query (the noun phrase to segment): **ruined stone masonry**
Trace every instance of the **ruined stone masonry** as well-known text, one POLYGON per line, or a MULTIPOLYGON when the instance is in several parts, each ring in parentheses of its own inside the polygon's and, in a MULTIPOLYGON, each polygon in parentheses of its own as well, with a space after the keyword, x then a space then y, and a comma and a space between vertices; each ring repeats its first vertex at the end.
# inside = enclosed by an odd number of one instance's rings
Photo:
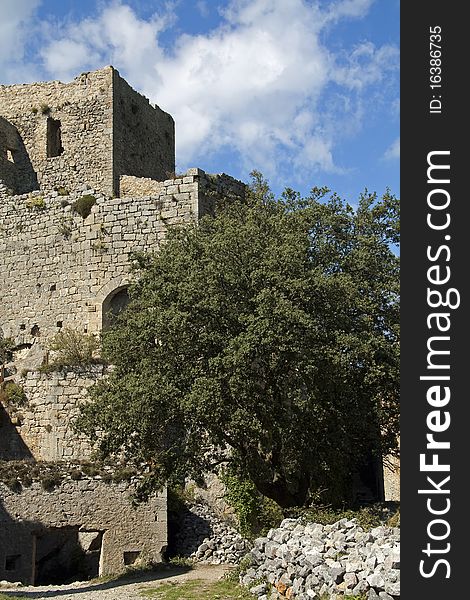
POLYGON ((119 195, 119 179, 122 174, 166 180, 175 169, 174 140, 174 122, 171 116, 134 91, 112 66, 90 73, 84 73, 69 83, 53 82, 0 86, 0 179, 5 187, 21 194, 38 188, 51 190, 63 186, 74 189, 85 183, 107 196, 119 195))
MULTIPOLYGON (((71 428, 80 403, 86 399, 87 389, 103 375, 103 365, 46 373, 38 370, 47 358, 48 346, 54 335, 66 328, 94 334, 109 326, 109 318, 125 307, 130 276, 130 255, 136 251, 156 251, 171 226, 196 221, 212 209, 216 198, 223 196, 243 197, 244 184, 226 175, 209 175, 197 168, 175 176, 174 119, 132 89, 112 67, 81 75, 67 85, 58 81, 0 87, 0 338, 13 340, 13 360, 2 368, 0 387, 19 383, 27 400, 20 406, 0 405, 0 461, 80 461, 90 457, 90 443, 71 428), (76 212, 77 205, 86 196, 88 211, 76 212)), ((136 511, 130 503, 134 483, 105 483, 99 476, 76 479, 67 476, 58 486, 48 491, 38 483, 11 489, 0 482, 0 579, 30 583, 57 583, 68 579, 120 572, 130 565, 149 560, 160 561, 166 545, 166 493, 154 496, 136 511)))

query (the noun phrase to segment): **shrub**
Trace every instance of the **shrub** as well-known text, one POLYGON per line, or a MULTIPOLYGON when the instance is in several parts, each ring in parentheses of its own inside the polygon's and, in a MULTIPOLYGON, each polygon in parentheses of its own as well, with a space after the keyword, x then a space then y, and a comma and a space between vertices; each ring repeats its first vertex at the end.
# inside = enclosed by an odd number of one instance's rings
POLYGON ((8 405, 12 405, 18 407, 25 406, 27 403, 27 398, 25 393, 22 387, 18 384, 9 382, 4 387, 2 391, 2 395, 3 399, 8 405))
POLYGON ((226 499, 235 511, 238 520, 240 533, 245 537, 250 538, 256 537, 257 535, 266 533, 270 528, 278 526, 284 517, 282 510, 273 500, 263 496, 258 492, 254 484, 250 481, 227 471, 221 477, 221 478, 226 487, 226 499))
POLYGON ((84 219, 90 215, 92 206, 96 204, 96 198, 92 195, 86 194, 75 201, 72 206, 74 211, 82 216, 84 219))
POLYGON ((0 365, 10 361, 12 357, 12 351, 14 347, 14 341, 10 338, 5 338, 1 337, 0 340, 0 365))
POLYGON ((59 196, 68 196, 70 192, 69 191, 67 188, 63 187, 57 187, 56 190, 59 196))
POLYGON ((82 476, 82 474, 80 470, 78 469, 72 469, 70 473, 70 476, 72 480, 76 481, 81 480, 82 476))
POLYGON ((44 198, 41 196, 34 196, 30 195, 26 201, 26 206, 29 210, 30 209, 42 210, 46 208, 46 204, 44 198))
POLYGON ((44 476, 41 480, 41 485, 44 490, 49 492, 61 484, 61 476, 57 473, 52 473, 44 476))
POLYGON ((13 477, 12 478, 6 481, 5 480, 5 485, 12 491, 16 493, 20 493, 22 491, 22 487, 21 483, 17 478, 13 477))
POLYGON ((50 113, 51 109, 48 104, 42 103, 40 106, 41 114, 46 115, 50 113))
POLYGON ((98 239, 91 245, 92 249, 96 251, 106 252, 107 250, 107 246, 105 242, 101 239, 98 239))
POLYGON ((62 235, 67 239, 71 237, 72 231, 72 227, 73 223, 72 219, 64 218, 65 217, 61 218, 57 227, 58 228, 58 232, 62 235))
POLYGON ((125 481, 129 482, 132 477, 136 475, 136 470, 131 467, 123 467, 116 470, 113 474, 112 479, 114 483, 119 483, 125 481))
POLYGON ((96 335, 79 332, 69 328, 65 328, 54 336, 48 348, 55 353, 54 359, 48 367, 75 366, 84 366, 92 364, 96 362, 93 355, 95 351, 99 349, 99 341, 96 335))
POLYGON ((82 465, 82 470, 84 474, 90 477, 94 477, 100 474, 100 469, 95 465, 91 463, 86 463, 82 465))

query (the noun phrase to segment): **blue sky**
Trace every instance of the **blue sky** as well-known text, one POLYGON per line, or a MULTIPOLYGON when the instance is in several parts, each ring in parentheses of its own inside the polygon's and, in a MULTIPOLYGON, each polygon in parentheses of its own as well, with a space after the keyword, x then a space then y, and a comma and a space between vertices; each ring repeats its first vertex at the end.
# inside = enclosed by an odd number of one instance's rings
POLYGON ((253 167, 264 173, 277 193, 287 185, 306 194, 313 185, 328 186, 354 205, 364 187, 382 194, 386 187, 399 194, 399 0, 340 0, 319 2, 310 0, 200 0, 196 1, 122 0, 1 0, 0 43, 0 82, 5 84, 53 79, 69 80, 83 71, 113 64, 131 85, 174 116, 176 123, 178 171, 195 165, 209 172, 226 172, 245 181, 253 167))

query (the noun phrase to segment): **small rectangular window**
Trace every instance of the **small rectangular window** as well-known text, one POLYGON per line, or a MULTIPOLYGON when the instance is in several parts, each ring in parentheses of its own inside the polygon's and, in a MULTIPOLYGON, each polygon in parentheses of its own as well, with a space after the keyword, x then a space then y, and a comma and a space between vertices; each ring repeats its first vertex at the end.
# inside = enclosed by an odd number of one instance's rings
POLYGON ((47 157, 49 158, 59 156, 63 153, 64 150, 62 146, 61 135, 61 122, 50 117, 48 117, 47 122, 47 157))
POLYGON ((13 163, 15 162, 14 155, 14 150, 10 149, 7 148, 6 153, 7 160, 13 163))
POLYGON ((15 555, 7 555, 5 559, 5 571, 15 571, 19 569, 21 565, 21 557, 20 553, 15 555))
POLYGON ((140 556, 141 552, 139 551, 126 551, 128 552, 124 552, 123 556, 124 560, 124 564, 127 566, 134 565, 140 556))

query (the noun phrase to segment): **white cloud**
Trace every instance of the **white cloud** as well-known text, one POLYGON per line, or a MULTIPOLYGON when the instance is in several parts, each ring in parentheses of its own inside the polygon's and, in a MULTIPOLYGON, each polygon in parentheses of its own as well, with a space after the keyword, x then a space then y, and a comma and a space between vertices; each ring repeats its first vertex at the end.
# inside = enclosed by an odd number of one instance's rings
POLYGON ((395 160, 400 158, 400 138, 397 138, 387 149, 384 154, 384 159, 387 160, 395 160))
POLYGON ((158 43, 158 35, 170 22, 169 14, 155 15, 148 21, 139 19, 130 7, 118 1, 114 1, 106 6, 97 19, 86 19, 78 23, 69 24, 61 34, 42 49, 41 54, 46 70, 55 77, 63 79, 72 79, 80 70, 97 68, 109 63, 127 72, 136 73, 141 82, 145 79, 145 74, 154 60, 158 60, 162 53, 158 43))
POLYGON ((207 1, 203 0, 199 0, 196 4, 196 7, 198 11, 201 15, 204 18, 209 16, 210 12, 210 10, 207 1))
POLYGON ((368 86, 382 82, 388 73, 397 69, 399 60, 399 53, 397 48, 393 46, 387 45, 378 48, 370 42, 364 42, 355 47, 350 53, 338 57, 337 66, 333 74, 333 79, 339 84, 351 89, 361 90, 368 86))
POLYGON ((332 3, 327 10, 327 20, 336 21, 342 18, 354 18, 363 17, 368 11, 374 0, 342 0, 332 3))
MULTIPOLYGON (((177 161, 180 168, 196 165, 202 166, 209 155, 229 149, 236 152, 240 163, 247 169, 256 167, 270 177, 294 169, 343 173, 343 166, 335 164, 335 148, 340 140, 359 132, 369 99, 380 93, 388 76, 397 70, 397 49, 392 46, 377 47, 366 41, 349 51, 333 54, 322 40, 322 33, 341 19, 360 18, 367 13, 372 0, 343 0, 323 5, 305 0, 231 0, 222 13, 223 18, 219 27, 203 35, 180 34, 172 48, 165 47, 161 34, 172 27, 176 18, 169 5, 145 21, 121 0, 105 2, 96 18, 70 23, 55 32, 45 23, 41 55, 47 76, 68 80, 82 71, 113 64, 132 85, 172 115, 176 120, 177 161)), ((205 13, 209 3, 200 0, 197 7, 201 14, 205 13)), ((18 0, 32 7, 34 0, 18 0)))
POLYGON ((8 83, 13 80, 15 76, 19 76, 28 81, 34 71, 35 70, 23 64, 25 41, 26 43, 27 36, 31 34, 31 20, 36 8, 40 4, 40 0, 2 0, 0 10, 0 80, 3 83, 8 83))

